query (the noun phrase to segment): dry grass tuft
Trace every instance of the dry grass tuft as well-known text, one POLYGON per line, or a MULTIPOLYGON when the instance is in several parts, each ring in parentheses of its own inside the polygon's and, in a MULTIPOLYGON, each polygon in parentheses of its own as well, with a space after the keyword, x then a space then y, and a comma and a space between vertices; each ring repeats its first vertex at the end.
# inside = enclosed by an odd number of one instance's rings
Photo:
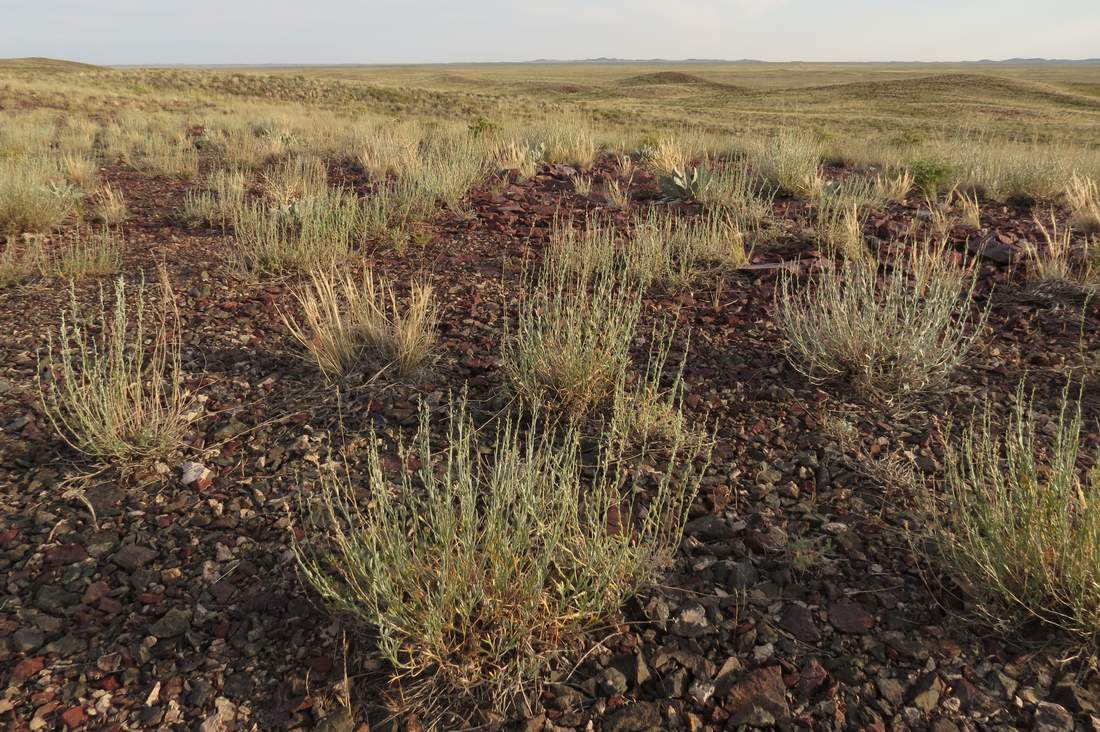
POLYGON ((0 160, 0 234, 46 233, 56 229, 75 215, 82 194, 78 189, 66 182, 54 164, 43 158, 0 160))
POLYGON ((1045 246, 1040 247, 1029 241, 1024 242, 1028 258, 1027 273, 1028 279, 1034 287, 1053 293, 1060 291, 1072 292, 1100 287, 1100 264, 1088 241, 1084 240, 1079 252, 1074 248, 1072 232, 1067 228, 1059 227, 1052 211, 1048 227, 1038 216, 1033 220, 1043 238, 1045 246))
POLYGON ((1071 210, 1071 225, 1086 234, 1100 233, 1100 189, 1094 180, 1074 173, 1065 191, 1065 196, 1071 210))
POLYGON ((641 310, 641 295, 637 286, 627 282, 610 267, 593 268, 585 264, 579 271, 572 267, 569 257, 549 257, 537 277, 527 276, 526 291, 518 305, 515 325, 508 328, 502 348, 502 368, 518 397, 535 410, 548 410, 580 418, 608 402, 618 380, 630 361, 629 349, 641 310))
POLYGON ((893 177, 877 176, 875 182, 878 197, 882 200, 902 204, 906 203, 909 195, 912 191, 914 186, 914 179, 912 173, 907 170, 903 170, 893 177))
POLYGON ((78 230, 61 238, 53 249, 45 250, 40 263, 44 274, 56 276, 71 280, 79 280, 83 278, 117 273, 120 269, 122 249, 117 233, 105 226, 95 232, 88 230, 78 230))
POLYGON ((366 358, 393 366, 402 377, 412 374, 427 360, 434 342, 438 317, 431 286, 421 284, 413 285, 408 301, 401 307, 392 288, 377 282, 368 270, 359 282, 350 275, 339 276, 330 269, 312 272, 310 284, 296 295, 303 311, 302 323, 284 316, 284 321, 293 337, 307 350, 321 371, 329 378, 342 377, 363 366, 366 358))
POLYGON ((126 221, 128 215, 128 208, 123 194, 109 183, 105 183, 97 192, 93 200, 92 217, 95 222, 108 226, 117 226, 126 221))

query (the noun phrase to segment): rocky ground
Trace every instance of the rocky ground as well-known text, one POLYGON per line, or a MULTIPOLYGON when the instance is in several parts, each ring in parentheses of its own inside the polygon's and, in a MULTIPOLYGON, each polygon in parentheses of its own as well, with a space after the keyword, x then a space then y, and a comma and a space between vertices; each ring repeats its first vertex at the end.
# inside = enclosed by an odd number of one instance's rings
MULTIPOLYGON (((364 730, 397 728, 383 719, 384 669, 355 651, 366 643, 319 608, 298 578, 290 549, 297 495, 322 463, 373 424, 390 431, 414 425, 418 399, 437 406, 462 385, 488 410, 498 403, 502 378, 496 366, 505 304, 521 257, 542 250, 554 215, 605 205, 598 195, 577 196, 563 166, 550 166, 527 181, 476 192, 467 214, 443 214, 431 242, 400 254, 381 250, 372 255, 375 271, 398 282, 427 271, 444 308, 436 363, 417 384, 378 380, 336 392, 300 357, 278 314, 292 307, 294 281, 239 279, 225 260, 223 232, 186 230, 173 219, 186 186, 115 168, 103 173, 130 201, 131 219, 125 226, 125 274, 153 281, 156 262, 164 262, 179 297, 184 331, 184 366, 204 408, 183 454, 140 470, 89 467, 55 435, 39 407, 35 360, 69 295, 54 282, 32 282, 0 292, 0 455, 0 684, 0 721, 6 729, 364 730), (339 706, 348 686, 359 710, 353 720, 339 706)), ((987 203, 981 231, 955 228, 952 246, 982 258, 977 307, 991 306, 988 334, 946 391, 901 414, 858 402, 842 385, 812 386, 786 363, 772 316, 778 264, 816 256, 796 201, 778 200, 778 241, 756 248, 753 266, 682 292, 652 292, 646 299, 646 321, 676 319, 691 336, 685 371, 688 415, 717 436, 713 464, 692 515, 677 565, 661 586, 634 601, 569 680, 547 686, 542 714, 519 725, 526 730, 736 729, 746 726, 825 729, 1100 729, 1100 689, 1095 658, 1039 627, 1004 633, 977 623, 914 545, 915 511, 909 469, 935 475, 944 417, 964 417, 986 399, 1000 405, 1026 373, 1041 405, 1052 408, 1085 348, 1096 349, 1099 308, 1033 292, 1024 283, 1021 240, 1037 240, 1029 211, 987 203)), ((871 218, 866 231, 873 245, 885 247, 923 215, 915 199, 871 218)), ((637 176, 635 208, 652 204, 657 186, 637 176)), ((1097 393, 1085 395, 1090 444, 1096 445, 1097 393)), ((92 302, 102 281, 78 284, 79 300, 92 302)), ((613 164, 603 161, 596 177, 614 175, 613 164)))

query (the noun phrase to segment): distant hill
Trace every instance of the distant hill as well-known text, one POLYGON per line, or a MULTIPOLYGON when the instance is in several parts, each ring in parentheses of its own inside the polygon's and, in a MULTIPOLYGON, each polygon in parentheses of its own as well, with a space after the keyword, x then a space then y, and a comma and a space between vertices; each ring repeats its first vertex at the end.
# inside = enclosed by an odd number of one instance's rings
POLYGON ((1027 65, 1050 64, 1100 64, 1100 58, 1078 59, 1056 59, 1034 58, 1012 58, 999 61, 985 59, 975 62, 982 64, 1016 64, 1027 65))
MULTIPOLYGON (((617 64, 658 65, 723 64, 791 64, 814 63, 835 63, 826 62, 784 61, 780 62, 751 59, 665 59, 661 58, 641 59, 631 59, 601 57, 588 59, 537 59, 525 62, 531 64, 602 64, 613 65, 617 64)), ((870 64, 893 63, 957 63, 1034 65, 1047 64, 1100 64, 1100 58, 1075 59, 1012 58, 1003 60, 984 59, 976 61, 932 62, 908 61, 872 62, 834 62, 838 63, 863 63, 870 64)))
POLYGON ((78 62, 38 57, 26 57, 23 58, 0 59, 0 70, 55 72, 86 71, 104 70, 105 67, 78 62))
POLYGON ((663 59, 659 58, 647 59, 631 59, 600 57, 598 58, 573 60, 569 59, 558 60, 552 59, 536 59, 523 63, 540 64, 639 64, 662 65, 709 64, 757 64, 770 63, 759 60, 751 59, 725 60, 721 59, 663 59))

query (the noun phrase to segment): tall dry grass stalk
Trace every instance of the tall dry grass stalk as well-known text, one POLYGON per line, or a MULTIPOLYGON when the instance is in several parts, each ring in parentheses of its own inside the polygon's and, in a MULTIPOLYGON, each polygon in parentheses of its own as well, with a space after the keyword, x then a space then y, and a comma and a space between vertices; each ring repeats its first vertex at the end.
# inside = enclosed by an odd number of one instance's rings
POLYGON ((1071 211, 1071 225, 1087 234, 1100 233, 1100 189, 1093 179, 1074 173, 1065 191, 1065 197, 1071 211))

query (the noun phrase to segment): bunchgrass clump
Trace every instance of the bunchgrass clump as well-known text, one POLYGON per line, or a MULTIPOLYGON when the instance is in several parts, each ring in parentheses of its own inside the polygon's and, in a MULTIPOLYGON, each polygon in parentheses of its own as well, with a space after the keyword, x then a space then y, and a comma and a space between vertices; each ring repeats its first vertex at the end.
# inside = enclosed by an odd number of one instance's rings
POLYGON ((551 257, 544 264, 538 276, 527 276, 526 290, 518 305, 515 324, 508 327, 502 348, 502 367, 516 395, 530 407, 582 418, 609 400, 617 380, 630 362, 629 348, 641 310, 640 288, 608 267, 578 271, 569 267, 568 260, 551 257))
POLYGON ((1037 217, 1033 220, 1043 239, 1043 246, 1025 240, 1025 251, 1027 255, 1027 275, 1030 285, 1037 290, 1053 294, 1061 293, 1066 294, 1090 290, 1100 287, 1100 263, 1088 240, 1083 240, 1080 247, 1074 247, 1072 231, 1064 226, 1060 227, 1052 212, 1049 221, 1045 222, 1037 217))
POLYGON ((812 380, 846 380, 862 393, 887 401, 937 386, 964 360, 984 326, 985 314, 972 315, 975 273, 957 266, 930 246, 914 246, 909 253, 888 264, 872 258, 860 260, 847 259, 835 267, 820 270, 814 283, 797 290, 793 274, 784 276, 778 289, 778 325, 786 341, 787 356, 794 367, 812 380))
POLYGON ((975 418, 956 440, 946 440, 943 492, 926 491, 931 554, 934 565, 953 579, 969 607, 994 624, 1004 627, 1032 619, 1051 624, 1092 642, 1100 632, 1100 470, 1100 455, 1093 455, 1091 471, 1079 465, 1084 422, 1080 406, 1064 392, 1057 418, 1048 421, 1037 415, 1021 384, 1014 408, 1003 431, 995 429, 989 409, 975 418))
POLYGON ((746 244, 745 233, 735 218, 719 210, 696 218, 681 219, 665 215, 652 214, 635 222, 633 237, 625 249, 623 269, 628 276, 646 286, 656 283, 674 289, 681 289, 719 271, 739 269, 749 263, 751 252, 746 244))
POLYGON ((51 249, 44 249, 44 255, 41 259, 43 274, 74 280, 117 273, 120 269, 122 249, 117 232, 105 226, 96 231, 80 229, 60 238, 51 249))
POLYGON ((129 214, 127 204, 123 193, 109 183, 105 183, 97 192, 92 200, 92 220, 107 226, 117 226, 125 221, 129 214))
POLYGON ((497 714, 529 713, 541 678, 563 668, 563 661, 583 649, 586 632, 616 613, 625 600, 655 579, 675 552, 698 480, 695 463, 699 448, 673 444, 668 467, 641 486, 617 470, 620 447, 604 440, 596 455, 582 462, 580 435, 572 429, 546 430, 542 419, 523 427, 508 421, 489 433, 487 449, 462 402, 450 404, 446 444, 436 443, 425 407, 415 442, 397 452, 398 471, 388 471, 379 439, 370 439, 363 481, 325 474, 302 541, 294 546, 305 580, 337 611, 371 629, 400 689, 400 711, 415 713, 430 726, 458 729, 481 723, 497 714), (648 497, 643 503, 635 498, 642 488, 648 497))
POLYGON ((822 146, 810 133, 796 130, 784 130, 769 143, 750 151, 753 170, 776 187, 788 193, 800 195, 813 200, 821 195, 824 184, 821 170, 822 146))
POLYGON ((362 225, 362 213, 355 197, 339 189, 326 188, 321 192, 301 197, 282 209, 262 201, 245 201, 234 211, 232 220, 235 237, 233 253, 238 263, 246 271, 278 274, 296 270, 305 271, 328 266, 347 257, 362 225))
POLYGON ((20 246, 13 241, 9 241, 0 251, 0 288, 6 288, 20 283, 42 268, 44 254, 40 239, 32 239, 20 246))
POLYGON ((1071 212, 1071 226, 1087 234, 1100 233, 1100 188, 1093 179, 1074 173, 1065 191, 1065 196, 1071 212))
POLYGON ((284 321, 293 337, 306 349, 323 374, 331 378, 342 377, 365 365, 393 366, 403 377, 413 373, 427 360, 435 340, 438 317, 431 286, 415 283, 406 302, 400 304, 392 287, 376 281, 369 270, 358 281, 350 275, 339 276, 329 269, 312 272, 310 284, 297 294, 303 315, 301 321, 284 317, 284 321))
POLYGON ((825 194, 819 199, 815 208, 815 228, 817 239, 825 251, 831 256, 837 256, 853 260, 863 259, 869 256, 863 232, 868 215, 857 200, 852 200, 842 195, 825 194))
POLYGON ((905 204, 915 185, 914 175, 908 170, 903 170, 891 176, 881 175, 876 177, 874 183, 876 190, 876 195, 881 201, 905 204))
POLYGON ((0 159, 0 235, 14 235, 24 233, 47 233, 57 228, 75 215, 82 195, 81 191, 67 182, 54 164, 44 158, 27 158, 23 159, 0 159))
POLYGON ((61 437, 76 450, 97 459, 134 461, 166 455, 181 444, 192 417, 192 398, 185 386, 181 364, 180 318, 166 274, 162 270, 159 301, 153 313, 148 313, 144 285, 129 297, 122 277, 115 283, 113 312, 101 292, 97 323, 88 322, 80 312, 73 290, 70 311, 62 314, 59 332, 40 356, 39 387, 45 413, 61 437))

